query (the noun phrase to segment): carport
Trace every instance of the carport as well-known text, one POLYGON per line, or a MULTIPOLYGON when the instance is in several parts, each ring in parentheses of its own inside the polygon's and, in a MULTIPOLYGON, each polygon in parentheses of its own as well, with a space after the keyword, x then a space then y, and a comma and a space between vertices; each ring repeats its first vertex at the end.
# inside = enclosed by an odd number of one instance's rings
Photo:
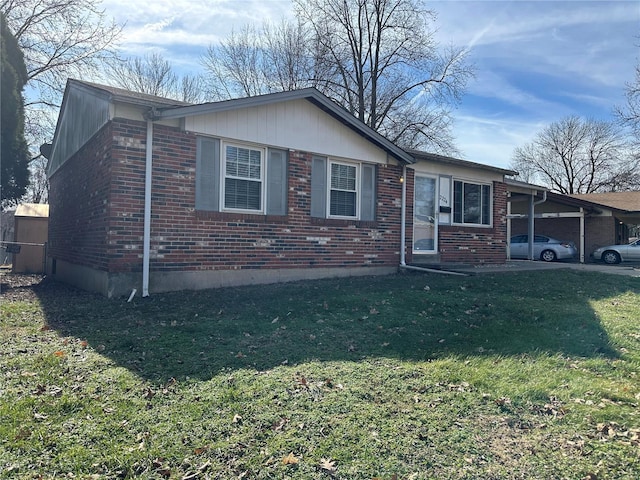
MULTIPOLYGON (((591 195, 571 196, 551 192, 544 187, 508 179, 507 184, 508 199, 507 208, 507 236, 509 245, 512 234, 529 234, 529 259, 533 261, 533 237, 538 233, 562 240, 574 242, 578 248, 580 264, 588 261, 590 253, 600 246, 627 243, 629 238, 629 225, 640 224, 640 211, 616 208, 593 201, 591 195)), ((640 192, 620 192, 636 194, 640 206, 640 192)), ((509 246, 506 257, 509 258, 509 246)))

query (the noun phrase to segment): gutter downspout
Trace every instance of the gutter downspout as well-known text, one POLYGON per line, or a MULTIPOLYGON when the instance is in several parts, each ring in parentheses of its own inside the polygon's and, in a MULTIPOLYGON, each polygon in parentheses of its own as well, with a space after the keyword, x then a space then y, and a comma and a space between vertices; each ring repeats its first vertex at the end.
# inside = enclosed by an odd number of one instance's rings
POLYGON ((543 190, 543 198, 538 201, 533 201, 534 196, 532 193, 531 198, 529 215, 528 236, 528 260, 534 260, 533 256, 534 250, 535 224, 535 206, 547 202, 547 190, 543 190))
POLYGON ((153 127, 153 120, 147 117, 146 159, 145 166, 145 190, 144 213, 143 253, 142 297, 149 297, 149 275, 150 253, 151 207, 152 171, 153 127))
POLYGON ((400 244, 400 267, 406 267, 405 249, 406 235, 406 165, 403 165, 402 176, 402 182, 401 213, 401 221, 400 244))

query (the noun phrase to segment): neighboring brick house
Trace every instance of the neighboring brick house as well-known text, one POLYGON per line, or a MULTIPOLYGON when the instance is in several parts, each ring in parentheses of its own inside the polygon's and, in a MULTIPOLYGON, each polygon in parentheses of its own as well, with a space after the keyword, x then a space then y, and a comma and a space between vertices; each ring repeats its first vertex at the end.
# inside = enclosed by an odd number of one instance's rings
POLYGON ((401 150, 313 88, 221 102, 193 105, 69 79, 49 160, 50 200, 49 250, 55 278, 110 296, 127 294, 135 288, 146 294, 156 292, 349 275, 394 273, 400 265, 428 256, 431 262, 500 263, 506 259, 506 198, 504 175, 512 172, 454 159, 401 150), (432 226, 430 247, 427 229, 413 225, 415 221, 432 226), (437 209, 437 215, 428 215, 426 209, 437 209), (418 203, 413 207, 415 185, 418 203))

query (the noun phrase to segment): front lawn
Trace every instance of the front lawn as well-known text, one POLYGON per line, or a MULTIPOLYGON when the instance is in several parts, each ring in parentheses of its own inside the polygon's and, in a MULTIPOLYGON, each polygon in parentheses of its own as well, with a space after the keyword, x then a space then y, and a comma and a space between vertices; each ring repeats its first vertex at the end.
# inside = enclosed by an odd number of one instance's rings
POLYGON ((0 478, 41 479, 65 478, 278 479, 640 479, 640 281, 634 278, 560 270, 463 277, 418 274, 331 280, 189 292, 110 300, 48 281, 20 286, 21 277, 3 276, 0 298, 0 478))

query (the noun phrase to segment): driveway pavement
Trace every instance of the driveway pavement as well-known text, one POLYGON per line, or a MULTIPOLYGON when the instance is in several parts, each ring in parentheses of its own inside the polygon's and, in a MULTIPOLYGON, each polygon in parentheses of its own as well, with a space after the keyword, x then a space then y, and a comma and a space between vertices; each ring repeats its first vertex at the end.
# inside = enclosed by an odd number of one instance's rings
POLYGON ((453 269, 457 272, 473 275, 488 273, 513 272, 524 271, 549 270, 565 269, 569 268, 584 271, 588 271, 611 274, 631 276, 640 278, 640 264, 636 263, 624 263, 616 265, 610 265, 595 263, 587 263, 583 264, 570 262, 549 262, 521 260, 510 260, 506 264, 498 265, 493 265, 473 266, 453 269))

